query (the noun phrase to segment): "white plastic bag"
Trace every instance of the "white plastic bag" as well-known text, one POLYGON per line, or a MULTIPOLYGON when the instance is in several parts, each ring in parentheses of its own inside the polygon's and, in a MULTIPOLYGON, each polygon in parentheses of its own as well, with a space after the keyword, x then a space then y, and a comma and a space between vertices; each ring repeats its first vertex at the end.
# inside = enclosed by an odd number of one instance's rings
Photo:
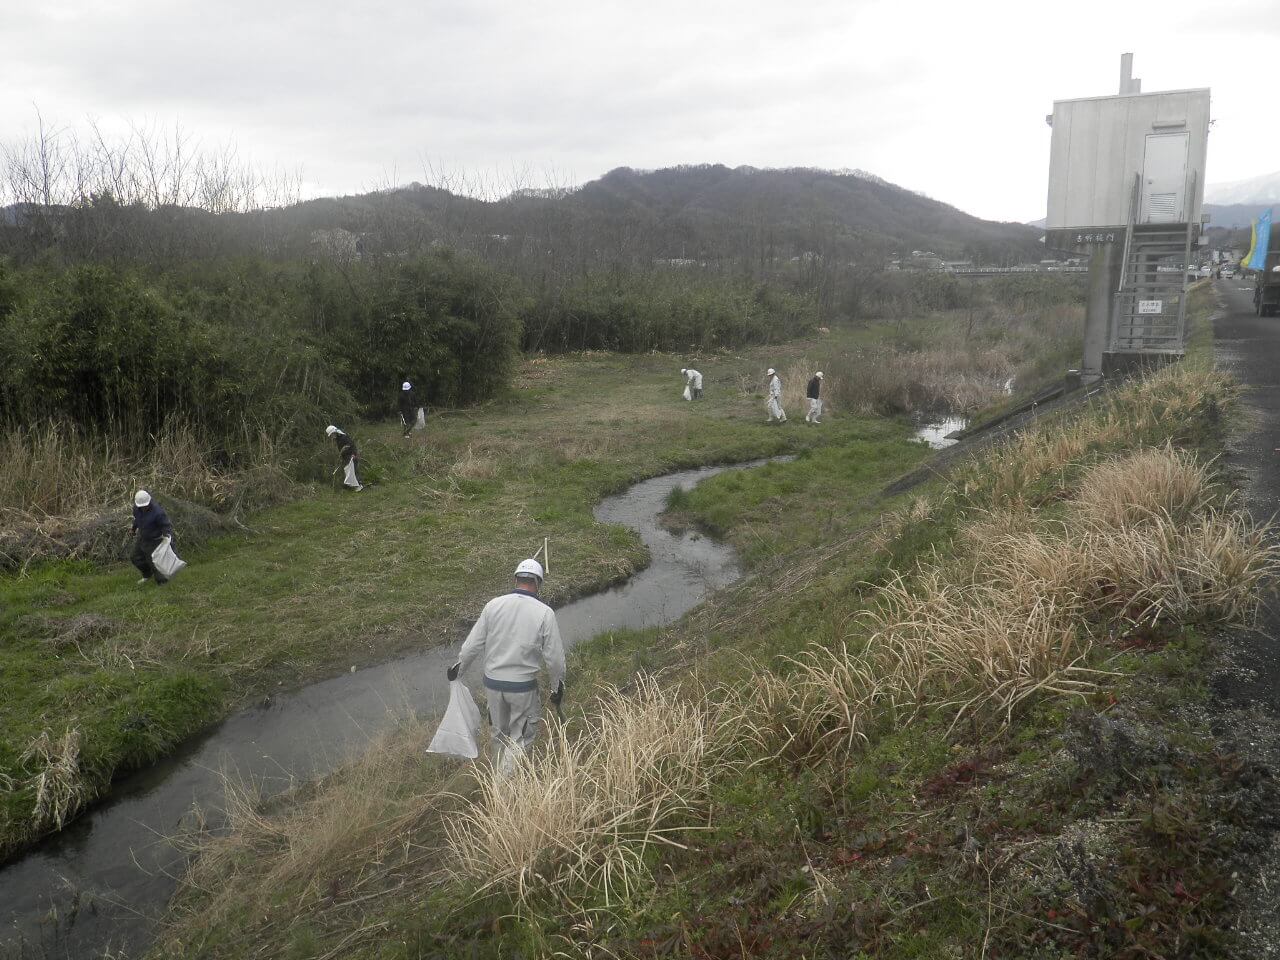
POLYGON ((480 713, 469 690, 459 678, 450 682, 450 699, 443 719, 428 748, 428 752, 445 754, 474 759, 479 755, 478 738, 481 722, 480 713))
POLYGON ((691 401, 692 397, 690 385, 686 384, 683 393, 683 399, 687 401, 691 401))
POLYGON ((361 489, 361 485, 357 477, 356 471, 355 458, 353 457, 347 461, 344 472, 344 485, 349 488, 357 490, 361 489))
POLYGON ((425 411, 423 407, 418 407, 416 421, 414 427, 415 430, 420 430, 425 429, 426 425, 425 411))
POLYGON ((171 543, 171 537, 166 536, 151 554, 152 565, 160 576, 166 579, 171 579, 187 565, 179 558, 172 548, 171 543))

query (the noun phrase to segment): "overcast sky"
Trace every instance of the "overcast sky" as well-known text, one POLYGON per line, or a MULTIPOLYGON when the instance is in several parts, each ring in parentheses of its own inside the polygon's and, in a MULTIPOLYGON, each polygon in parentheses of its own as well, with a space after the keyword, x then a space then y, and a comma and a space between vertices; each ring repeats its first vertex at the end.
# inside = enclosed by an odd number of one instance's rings
POLYGON ((1233 181, 1280 170, 1280 123, 1276 123, 1274 51, 1280 48, 1280 0, 1106 0, 1052 4, 1013 0, 794 0, 762 4, 744 0, 348 0, 0 0, 0 140, 32 132, 38 107, 48 125, 73 128, 91 117, 108 126, 177 122, 208 144, 231 141, 257 164, 301 169, 307 194, 351 193, 393 182, 430 181, 429 169, 486 171, 535 185, 584 182, 616 166, 651 168, 682 163, 859 168, 986 218, 1028 220, 1044 214, 1052 100, 1116 93, 1120 53, 1133 50, 1144 91, 1209 86, 1214 90, 1209 182, 1233 181))

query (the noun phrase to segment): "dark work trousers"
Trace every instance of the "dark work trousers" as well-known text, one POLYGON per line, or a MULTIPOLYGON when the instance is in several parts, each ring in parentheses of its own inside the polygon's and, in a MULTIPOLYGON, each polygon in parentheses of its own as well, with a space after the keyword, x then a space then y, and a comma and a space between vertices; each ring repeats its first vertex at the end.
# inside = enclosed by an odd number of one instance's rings
POLYGON ((154 551, 161 543, 161 539, 145 539, 141 536, 136 537, 131 559, 133 564, 145 578, 155 577, 158 583, 163 582, 164 578, 159 576, 151 561, 151 556, 154 551))
POLYGON ((704 390, 700 387, 693 387, 691 393, 692 391, 692 398, 695 400, 701 399, 704 390))

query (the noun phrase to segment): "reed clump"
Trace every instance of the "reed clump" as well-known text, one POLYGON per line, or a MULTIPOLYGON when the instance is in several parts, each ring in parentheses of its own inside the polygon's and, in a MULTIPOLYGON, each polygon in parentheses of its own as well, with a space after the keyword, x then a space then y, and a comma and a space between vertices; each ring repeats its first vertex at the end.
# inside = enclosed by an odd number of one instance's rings
MULTIPOLYGON (((1280 570, 1280 553, 1267 528, 1225 508, 1207 465, 1167 444, 1104 460, 1085 470, 1064 519, 1045 519, 1014 497, 1007 508, 974 511, 958 537, 955 557, 925 556, 909 577, 900 575, 876 590, 874 606, 864 615, 865 641, 849 638, 837 648, 815 645, 790 662, 791 674, 762 688, 760 715, 770 714, 759 742, 801 756, 850 753, 869 743, 877 730, 900 726, 925 707, 1007 724, 1021 704, 1036 696, 1082 697, 1095 689, 1102 669, 1093 653, 1102 638, 1167 623, 1249 623, 1255 617, 1264 591, 1280 570)), ((932 511, 916 501, 895 520, 898 527, 928 521, 932 511)), ((1059 470, 1067 463, 1045 456, 1059 470)))
POLYGON ((680 839, 703 822, 711 782, 729 765, 735 726, 726 722, 730 714, 649 678, 641 678, 629 694, 613 688, 602 697, 589 734, 572 739, 562 725, 553 728, 537 758, 521 760, 509 775, 489 766, 477 769, 478 798, 444 826, 452 852, 450 869, 455 879, 479 893, 500 888, 524 904, 536 895, 568 903, 579 891, 589 891, 608 905, 628 896, 648 875, 644 853, 655 845, 683 846, 680 839))
POLYGON ((189 424, 173 421, 144 441, 125 446, 107 435, 86 432, 54 420, 28 428, 14 427, 0 429, 0 494, 0 552, 8 562, 19 563, 44 555, 93 555, 103 549, 96 531, 107 518, 115 518, 114 529, 128 513, 134 491, 141 487, 155 492, 164 503, 179 499, 219 513, 233 515, 246 507, 265 506, 282 498, 293 487, 292 464, 281 445, 266 433, 245 427, 239 451, 234 458, 209 446, 189 424))
POLYGON ((49 730, 44 730, 28 747, 19 760, 22 765, 35 767, 38 771, 23 785, 33 794, 34 810, 32 820, 42 829, 61 829, 68 818, 93 796, 94 790, 81 770, 81 734, 78 728, 73 727, 66 730, 61 737, 54 736, 49 730))

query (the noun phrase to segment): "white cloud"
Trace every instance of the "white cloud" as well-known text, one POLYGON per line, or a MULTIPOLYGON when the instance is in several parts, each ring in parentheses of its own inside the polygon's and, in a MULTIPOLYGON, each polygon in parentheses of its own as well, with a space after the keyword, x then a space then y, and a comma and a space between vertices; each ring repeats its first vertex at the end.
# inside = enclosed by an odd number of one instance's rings
POLYGON ((179 122, 209 142, 234 139, 242 154, 268 165, 301 166, 315 191, 342 194, 394 179, 424 179, 423 157, 478 170, 555 169, 585 180, 618 165, 652 167, 684 162, 859 167, 982 216, 1026 220, 1043 214, 1049 131, 1042 120, 1055 99, 1113 92, 1121 51, 1133 50, 1145 89, 1213 86, 1215 125, 1210 148, 1210 180, 1235 180, 1273 170, 1280 151, 1280 128, 1255 122, 1273 73, 1266 51, 1280 35, 1271 0, 1231 0, 1213 5, 1183 0, 1150 5, 1084 0, 1068 6, 1013 2, 750 2, 723 0, 596 0, 372 2, 230 0, 219 4, 149 0, 45 0, 5 14, 0 65, 0 138, 34 128, 33 104, 57 124, 74 125, 90 115, 111 123, 179 122))

